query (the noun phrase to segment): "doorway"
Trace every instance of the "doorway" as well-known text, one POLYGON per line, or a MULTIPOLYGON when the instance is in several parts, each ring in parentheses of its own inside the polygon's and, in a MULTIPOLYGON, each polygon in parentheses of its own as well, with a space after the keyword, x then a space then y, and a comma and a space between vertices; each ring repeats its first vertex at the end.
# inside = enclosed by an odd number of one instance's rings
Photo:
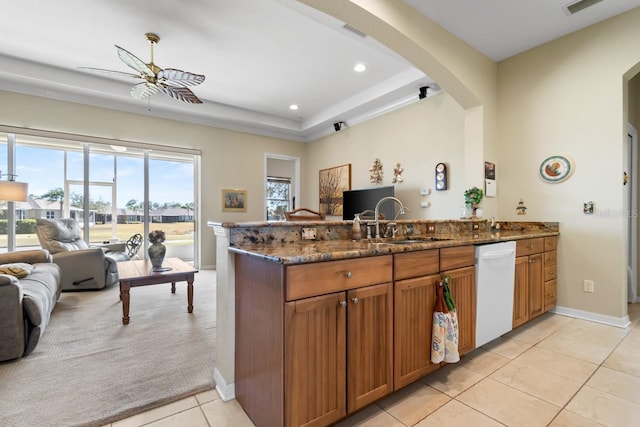
POLYGON ((628 302, 633 303, 639 302, 637 285, 638 281, 638 252, 637 248, 638 240, 638 232, 637 228, 638 218, 638 208, 637 204, 638 194, 638 148, 637 144, 638 136, 638 131, 630 124, 628 124, 627 143, 627 147, 625 147, 625 200, 628 222, 627 227, 629 235, 627 242, 627 257, 628 261, 627 270, 628 294, 628 302))
POLYGON ((287 179, 289 183, 289 202, 290 210, 300 206, 300 159, 296 157, 267 153, 265 153, 264 176, 265 194, 263 211, 265 220, 269 220, 269 203, 267 199, 269 192, 268 187, 270 181, 273 177, 287 179))

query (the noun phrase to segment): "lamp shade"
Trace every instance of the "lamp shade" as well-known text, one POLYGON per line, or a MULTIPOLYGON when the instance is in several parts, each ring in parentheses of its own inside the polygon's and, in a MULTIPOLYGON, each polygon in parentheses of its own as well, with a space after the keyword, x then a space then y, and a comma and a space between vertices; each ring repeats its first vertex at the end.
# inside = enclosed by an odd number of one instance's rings
POLYGON ((0 200, 9 201, 27 201, 28 197, 28 184, 12 181, 0 181, 0 200))

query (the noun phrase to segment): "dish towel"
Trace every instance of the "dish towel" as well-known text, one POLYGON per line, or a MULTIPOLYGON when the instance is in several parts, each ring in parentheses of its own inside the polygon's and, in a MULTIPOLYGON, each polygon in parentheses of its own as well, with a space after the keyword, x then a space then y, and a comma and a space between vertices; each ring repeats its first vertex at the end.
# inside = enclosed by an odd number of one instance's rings
POLYGON ((449 284, 450 276, 444 276, 442 280, 437 283, 436 288, 437 295, 434 310, 432 331, 431 358, 432 363, 439 363, 441 362, 454 363, 460 360, 458 349, 458 323, 455 304, 450 291, 449 284))

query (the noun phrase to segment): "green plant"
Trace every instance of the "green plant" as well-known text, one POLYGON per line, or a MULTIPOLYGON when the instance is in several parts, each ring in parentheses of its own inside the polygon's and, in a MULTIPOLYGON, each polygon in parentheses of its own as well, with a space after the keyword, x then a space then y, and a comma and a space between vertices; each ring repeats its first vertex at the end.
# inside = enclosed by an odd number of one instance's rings
POLYGON ((471 187, 473 188, 468 189, 464 192, 465 204, 469 206, 477 207, 482 200, 484 195, 483 190, 476 187, 471 187))

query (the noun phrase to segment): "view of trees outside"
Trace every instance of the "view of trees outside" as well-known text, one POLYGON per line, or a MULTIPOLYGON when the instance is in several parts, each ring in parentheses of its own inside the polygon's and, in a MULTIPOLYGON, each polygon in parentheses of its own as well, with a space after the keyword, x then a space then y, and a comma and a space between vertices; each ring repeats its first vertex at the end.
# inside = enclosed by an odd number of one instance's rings
POLYGON ((291 210, 290 207, 290 198, 291 184, 289 179, 272 178, 270 176, 267 180, 267 221, 274 221, 285 220, 284 212, 291 210))
MULTIPOLYGON (((83 223, 84 191, 84 161, 83 144, 78 142, 17 135, 15 156, 17 181, 29 183, 29 196, 39 202, 35 204, 28 202, 14 202, 18 221, 33 221, 37 218, 72 216, 83 223), (39 210, 33 207, 41 204, 44 208, 39 210), (65 183, 69 194, 65 196, 65 183)), ((89 148, 89 197, 88 206, 91 214, 89 228, 90 242, 100 242, 116 238, 126 241, 131 235, 144 232, 144 152, 140 149, 91 144, 89 148), (115 193, 116 197, 115 206, 113 199, 115 193)), ((193 156, 154 151, 149 154, 149 203, 150 219, 149 230, 162 229, 167 235, 167 244, 194 245, 194 171, 193 156)), ((16 223, 16 247, 40 246, 35 233, 28 233, 16 223)), ((7 134, 0 134, 0 170, 8 170, 7 134)), ((0 202, 0 222, 7 222, 6 202, 0 202)), ((6 225, 4 231, 0 230, 0 248, 7 247, 6 225)))

